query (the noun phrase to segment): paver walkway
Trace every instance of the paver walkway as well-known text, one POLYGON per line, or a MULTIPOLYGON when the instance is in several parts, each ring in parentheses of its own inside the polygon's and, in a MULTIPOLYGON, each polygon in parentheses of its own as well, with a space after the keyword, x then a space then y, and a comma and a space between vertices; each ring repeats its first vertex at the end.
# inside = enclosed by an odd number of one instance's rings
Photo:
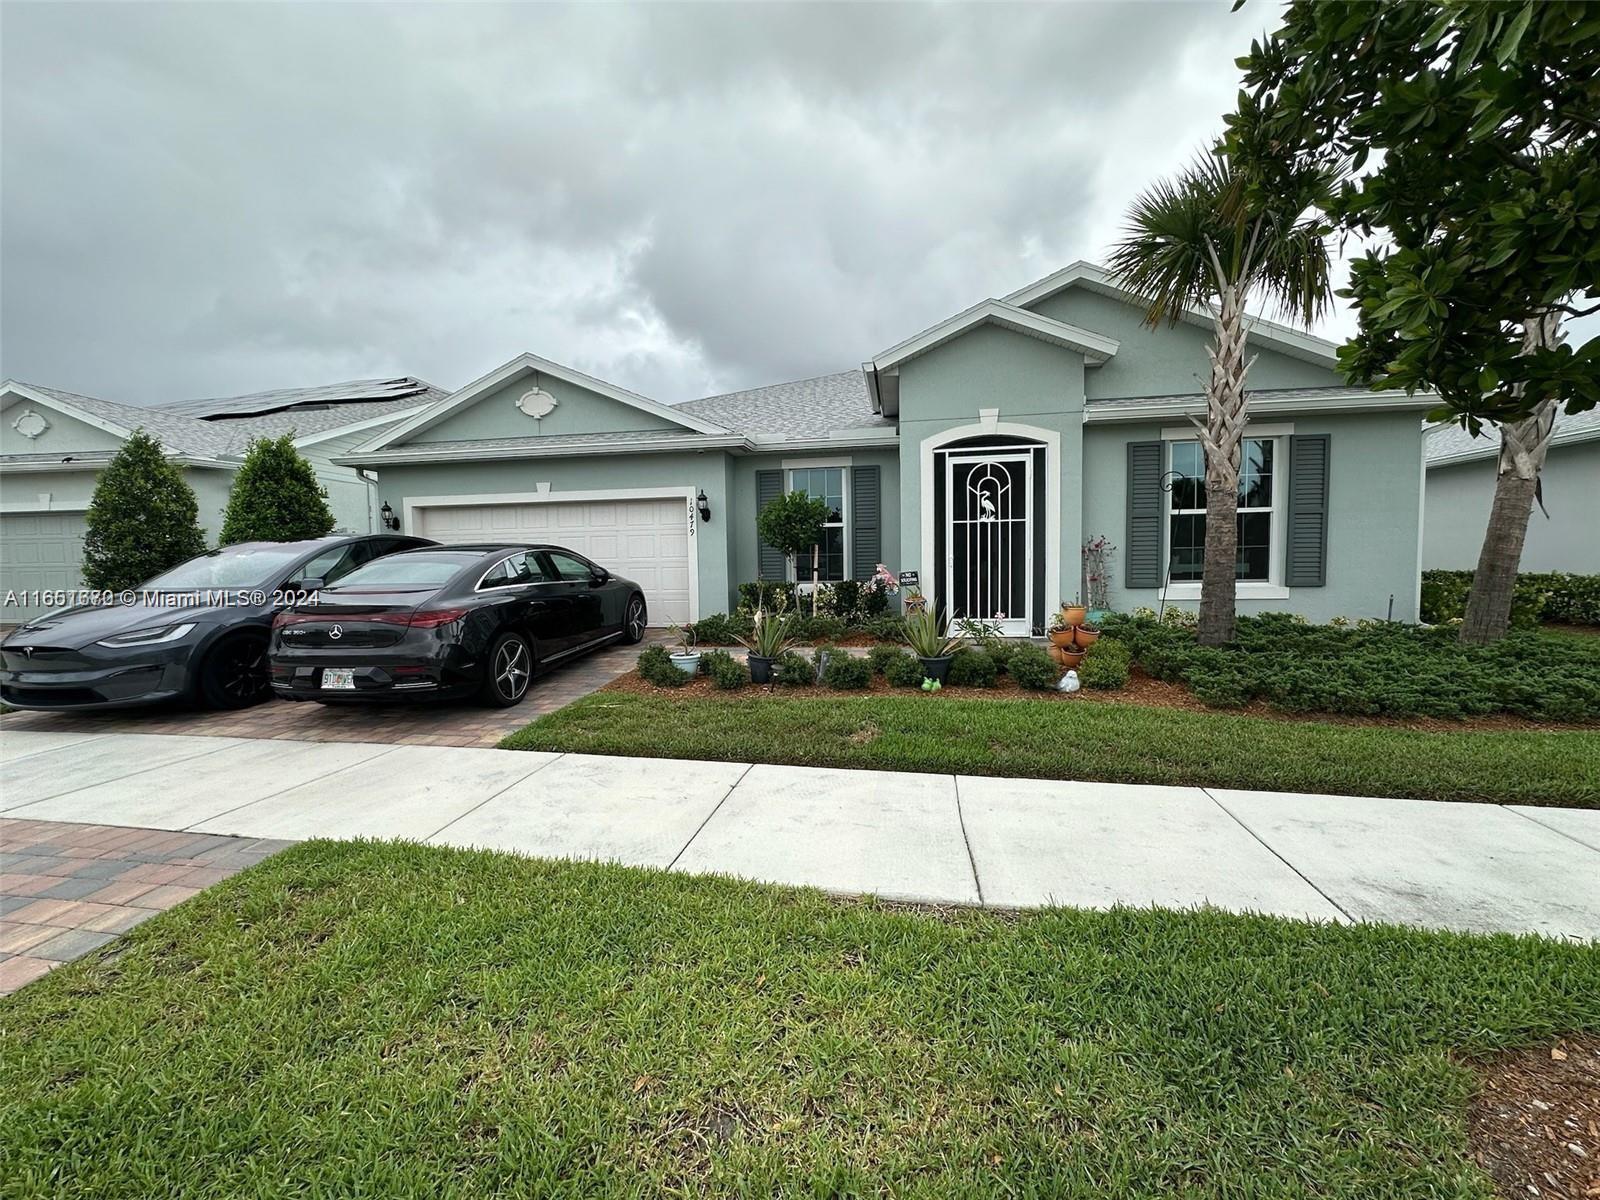
POLYGON ((309 743, 175 735, 59 734, 7 730, 0 738, 0 815, 28 820, 69 821, 270 839, 372 836, 725 874, 917 901, 1005 906, 1200 905, 1333 921, 1378 921, 1477 931, 1512 931, 1600 939, 1600 812, 1176 787, 1123 785, 381 744, 309 743))
POLYGON ((0 995, 7 994, 56 967, 104 945, 141 922, 282 849, 288 842, 157 830, 31 820, 0 820, 0 995))

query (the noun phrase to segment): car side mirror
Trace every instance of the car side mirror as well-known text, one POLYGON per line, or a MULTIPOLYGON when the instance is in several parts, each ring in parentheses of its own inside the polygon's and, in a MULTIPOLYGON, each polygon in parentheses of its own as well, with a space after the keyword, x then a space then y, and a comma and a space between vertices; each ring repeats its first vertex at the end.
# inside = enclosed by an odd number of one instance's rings
POLYGON ((306 577, 299 581, 293 590, 302 591, 318 591, 327 585, 324 577, 306 577))
POLYGON ((595 586, 603 585, 609 581, 611 577, 609 572, 603 568, 597 568, 591 575, 592 584, 595 586))

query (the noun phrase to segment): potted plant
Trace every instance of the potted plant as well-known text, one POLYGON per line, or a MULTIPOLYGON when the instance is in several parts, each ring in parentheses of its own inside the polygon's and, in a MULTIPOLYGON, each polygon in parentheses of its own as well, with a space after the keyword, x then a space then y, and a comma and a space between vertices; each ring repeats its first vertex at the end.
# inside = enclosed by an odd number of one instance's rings
POLYGON ((1087 650, 1101 635, 1098 629, 1085 625, 1081 625, 1073 628, 1071 641, 1075 648, 1081 650, 1087 650))
POLYGON ((926 611, 926 599, 919 587, 912 586, 907 589, 903 602, 907 614, 921 613, 926 611))
POLYGON ((1061 610, 1061 618, 1064 625, 1068 627, 1076 627, 1084 624, 1087 618, 1087 607, 1080 604, 1063 604, 1061 610))
POLYGON ((749 639, 738 637, 739 642, 748 651, 747 660, 752 682, 756 684, 767 684, 771 682, 773 661, 783 655, 793 644, 790 618, 783 613, 781 602, 778 611, 771 613, 758 609, 755 614, 753 632, 749 639))
POLYGON ((1075 628, 1067 623, 1065 617, 1065 608, 1056 614, 1051 620, 1047 632, 1048 637, 1052 645, 1058 647, 1064 647, 1072 644, 1075 628))
POLYGON ((1056 663, 1066 669, 1075 669, 1081 664, 1086 655, 1085 651, 1076 649, 1070 646, 1052 644, 1048 649, 1051 657, 1056 663))
POLYGON ((691 678, 697 675, 700 667, 701 655, 695 648, 697 637, 692 625, 671 625, 667 631, 675 637, 679 647, 678 651, 670 654, 672 664, 691 678))
POLYGON ((947 620, 938 612, 924 609, 905 615, 903 635, 905 642, 921 661, 925 677, 941 684, 947 677, 953 652, 960 640, 959 636, 951 636, 947 620))

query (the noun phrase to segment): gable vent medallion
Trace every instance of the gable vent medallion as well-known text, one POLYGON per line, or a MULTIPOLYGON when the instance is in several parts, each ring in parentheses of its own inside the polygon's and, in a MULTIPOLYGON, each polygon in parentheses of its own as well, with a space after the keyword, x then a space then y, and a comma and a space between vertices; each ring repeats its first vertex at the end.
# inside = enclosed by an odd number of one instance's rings
POLYGON ((556 397, 538 387, 534 387, 521 395, 515 402, 520 411, 538 421, 548 415, 557 407, 558 401, 556 397))
POLYGON ((31 440, 35 439, 40 436, 50 428, 50 422, 41 414, 29 408, 20 414, 12 426, 19 434, 31 440))

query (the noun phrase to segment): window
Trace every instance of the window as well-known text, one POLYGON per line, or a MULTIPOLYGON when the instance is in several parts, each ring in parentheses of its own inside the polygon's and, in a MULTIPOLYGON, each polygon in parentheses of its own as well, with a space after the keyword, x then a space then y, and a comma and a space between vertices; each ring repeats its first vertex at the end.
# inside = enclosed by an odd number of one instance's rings
MULTIPOLYGON (((1245 438, 1242 445, 1240 476, 1238 486, 1238 538, 1236 576, 1241 581, 1266 583, 1275 582, 1274 531, 1278 491, 1275 485, 1276 441, 1270 438, 1245 438)), ((1170 580, 1175 583, 1202 580, 1205 539, 1205 470, 1203 449, 1198 441, 1175 441, 1170 443, 1170 580)))
POLYGON ((589 563, 572 554, 559 551, 548 551, 545 556, 560 580, 588 582, 595 576, 595 568, 589 563))
POLYGON ((416 552, 393 555, 378 559, 345 577, 340 585, 352 588, 392 588, 400 590, 440 587, 471 565, 477 557, 475 553, 454 553, 441 551, 433 553, 416 552))
POLYGON ((479 590, 486 589, 519 586, 541 582, 544 577, 533 557, 524 553, 518 553, 498 562, 483 576, 478 585, 479 590))
POLYGON ((298 579, 321 578, 327 584, 331 584, 347 575, 370 559, 373 547, 371 543, 352 543, 345 546, 332 548, 319 554, 303 566, 298 573, 298 579))
MULTIPOLYGON (((848 578, 846 519, 846 469, 838 466, 792 467, 788 473, 788 490, 802 492, 821 500, 828 506, 829 514, 825 522, 818 561, 817 579, 824 582, 835 582, 848 578)), ((803 558, 796 563, 797 579, 803 583, 812 577, 811 562, 803 558)))

